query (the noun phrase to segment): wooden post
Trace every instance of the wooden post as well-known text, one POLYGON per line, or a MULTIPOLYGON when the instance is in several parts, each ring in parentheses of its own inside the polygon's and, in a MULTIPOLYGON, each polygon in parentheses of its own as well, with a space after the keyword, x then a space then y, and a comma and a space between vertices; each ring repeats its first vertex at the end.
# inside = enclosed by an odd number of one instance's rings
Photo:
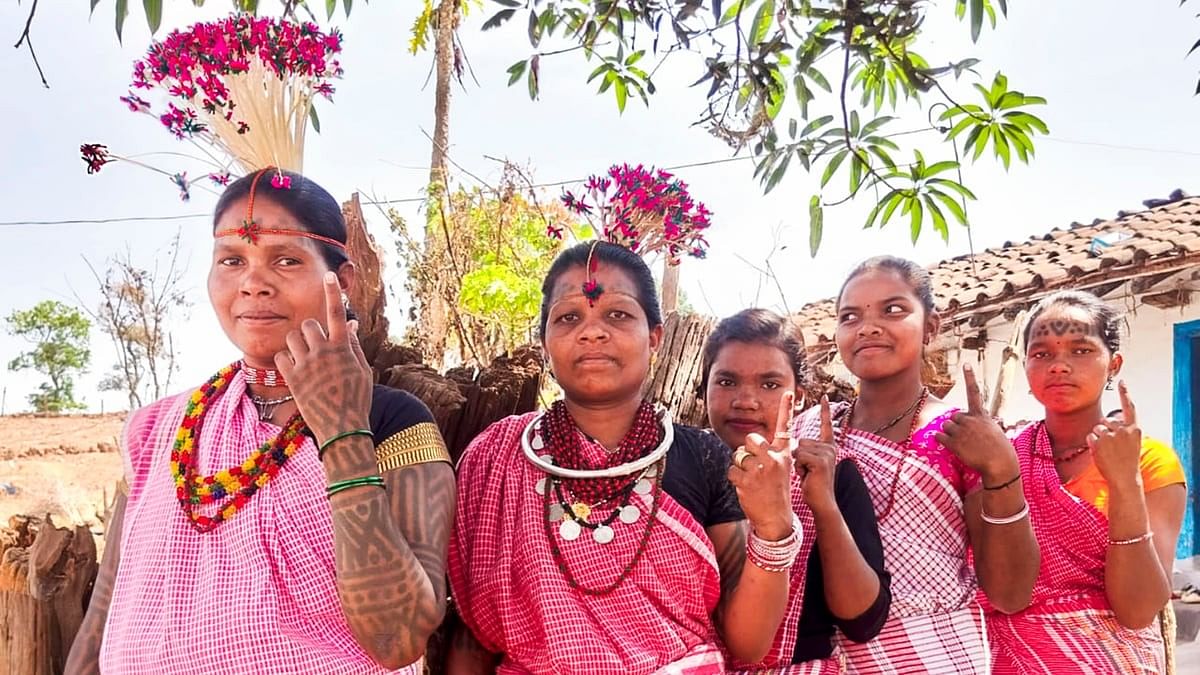
POLYGON ((680 264, 670 265, 664 255, 664 268, 662 282, 662 288, 660 301, 663 315, 665 316, 677 310, 678 303, 680 264))
POLYGON ((1000 417, 1009 390, 1015 377, 1019 359, 1018 348, 1028 312, 1022 310, 1013 321, 1013 331, 1008 344, 1004 349, 995 389, 993 393, 989 408, 990 415, 995 418, 1000 417))
POLYGON ((0 671, 25 675, 49 675, 62 672, 72 642, 78 630, 98 568, 95 542, 87 527, 78 526, 73 529, 57 528, 48 517, 42 520, 15 515, 9 522, 9 527, 0 531, 0 627, 0 671))

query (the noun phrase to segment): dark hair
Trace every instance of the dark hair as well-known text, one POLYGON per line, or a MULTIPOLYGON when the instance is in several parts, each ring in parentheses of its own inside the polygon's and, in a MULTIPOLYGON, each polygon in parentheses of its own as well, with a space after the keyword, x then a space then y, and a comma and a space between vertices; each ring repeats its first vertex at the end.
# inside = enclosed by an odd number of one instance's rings
POLYGON ((700 391, 702 397, 706 391, 710 372, 721 349, 730 342, 739 342, 749 344, 762 344, 776 348, 783 352, 791 366, 797 387, 807 387, 808 371, 803 340, 797 326, 789 319, 766 309, 750 308, 721 320, 706 340, 703 352, 700 391))
MULTIPOLYGON (((268 200, 285 210, 302 225, 306 231, 347 244, 347 230, 340 206, 331 194, 312 180, 294 172, 272 168, 261 171, 245 175, 229 185, 219 199, 214 212, 214 231, 222 217, 235 201, 248 197, 256 176, 261 175, 255 188, 255 200, 268 200), (290 188, 278 189, 271 186, 271 179, 278 174, 290 179, 290 188)), ((336 271, 349 260, 345 251, 329 244, 315 240, 322 257, 330 269, 336 271)))
POLYGON ((931 275, 925 268, 910 260, 890 255, 882 255, 870 258, 860 263, 849 273, 838 292, 836 305, 840 307, 842 296, 847 285, 855 278, 863 273, 882 270, 894 272, 902 278, 910 287, 922 305, 927 317, 936 311, 931 275))
POLYGON ((1120 349, 1120 316, 1116 309, 1093 294, 1075 290, 1067 290, 1057 292, 1040 300, 1033 308, 1025 325, 1023 333, 1023 343, 1028 350, 1033 325, 1040 315, 1052 307, 1058 306, 1079 308, 1084 310, 1092 317, 1093 324, 1110 354, 1115 354, 1120 349))
POLYGON ((662 317, 654 278, 649 268, 641 257, 627 248, 606 241, 592 242, 579 243, 562 251, 553 262, 542 284, 542 298, 540 314, 539 335, 544 340, 552 293, 559 277, 570 269, 587 265, 590 254, 593 261, 617 266, 630 276, 637 292, 637 300, 647 319, 648 326, 652 329, 662 324, 662 317))

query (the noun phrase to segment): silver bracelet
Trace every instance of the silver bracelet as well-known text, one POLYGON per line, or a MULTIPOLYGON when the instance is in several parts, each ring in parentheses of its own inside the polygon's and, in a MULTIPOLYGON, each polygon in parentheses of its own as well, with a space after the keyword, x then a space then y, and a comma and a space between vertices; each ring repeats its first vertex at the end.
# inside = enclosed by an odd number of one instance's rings
POLYGON ((1136 544, 1153 539, 1153 531, 1148 531, 1145 533, 1137 537, 1121 540, 1115 540, 1111 538, 1107 541, 1110 546, 1124 546, 1136 544))
POLYGON ((981 506, 980 512, 982 520, 986 523, 993 525, 1006 525, 1015 523, 1025 518, 1029 515, 1029 506, 1027 501, 1018 512, 1010 516, 1004 517, 995 517, 989 516, 981 506))

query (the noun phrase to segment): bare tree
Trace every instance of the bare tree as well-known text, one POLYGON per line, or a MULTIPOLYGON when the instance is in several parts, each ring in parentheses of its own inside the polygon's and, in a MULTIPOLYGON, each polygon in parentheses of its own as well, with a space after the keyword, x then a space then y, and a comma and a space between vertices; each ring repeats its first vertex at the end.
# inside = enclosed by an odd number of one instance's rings
POLYGON ((144 405, 143 393, 153 401, 168 393, 172 377, 179 367, 170 326, 174 320, 184 318, 191 303, 182 286, 184 269, 179 266, 180 236, 178 232, 165 250, 158 253, 152 270, 134 265, 129 249, 109 260, 107 269, 102 279, 90 261, 85 260, 99 286, 101 297, 98 309, 89 314, 102 331, 110 337, 117 352, 117 361, 98 387, 103 391, 124 391, 132 409, 144 405))

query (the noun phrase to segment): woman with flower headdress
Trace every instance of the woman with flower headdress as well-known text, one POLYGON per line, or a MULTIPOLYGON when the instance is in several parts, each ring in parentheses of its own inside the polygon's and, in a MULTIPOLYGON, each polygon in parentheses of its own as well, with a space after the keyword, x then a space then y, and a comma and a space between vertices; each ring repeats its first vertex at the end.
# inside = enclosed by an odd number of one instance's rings
POLYGON ((213 256, 208 282, 210 301, 225 332, 243 356, 194 391, 162 399, 131 414, 123 436, 124 485, 109 522, 108 544, 87 614, 68 658, 67 673, 198 672, 413 673, 444 610, 444 560, 455 490, 448 454, 427 407, 406 392, 372 384, 372 376, 341 298, 355 281, 355 268, 346 255, 346 227, 337 201, 316 183, 298 174, 264 168, 230 184, 216 206, 213 256))
POLYGON ((654 280, 642 257, 621 246, 606 241, 578 244, 558 255, 543 283, 541 335, 548 368, 564 393, 547 411, 511 417, 493 424, 471 443, 459 463, 456 520, 450 547, 449 572, 455 603, 462 620, 449 653, 449 672, 620 675, 721 673, 725 670, 721 641, 738 661, 757 662, 769 649, 788 599, 788 573, 803 537, 791 511, 787 487, 792 462, 787 448, 786 413, 772 431, 785 437, 752 435, 733 459, 717 437, 672 422, 669 413, 644 400, 648 371, 664 333, 654 280))

